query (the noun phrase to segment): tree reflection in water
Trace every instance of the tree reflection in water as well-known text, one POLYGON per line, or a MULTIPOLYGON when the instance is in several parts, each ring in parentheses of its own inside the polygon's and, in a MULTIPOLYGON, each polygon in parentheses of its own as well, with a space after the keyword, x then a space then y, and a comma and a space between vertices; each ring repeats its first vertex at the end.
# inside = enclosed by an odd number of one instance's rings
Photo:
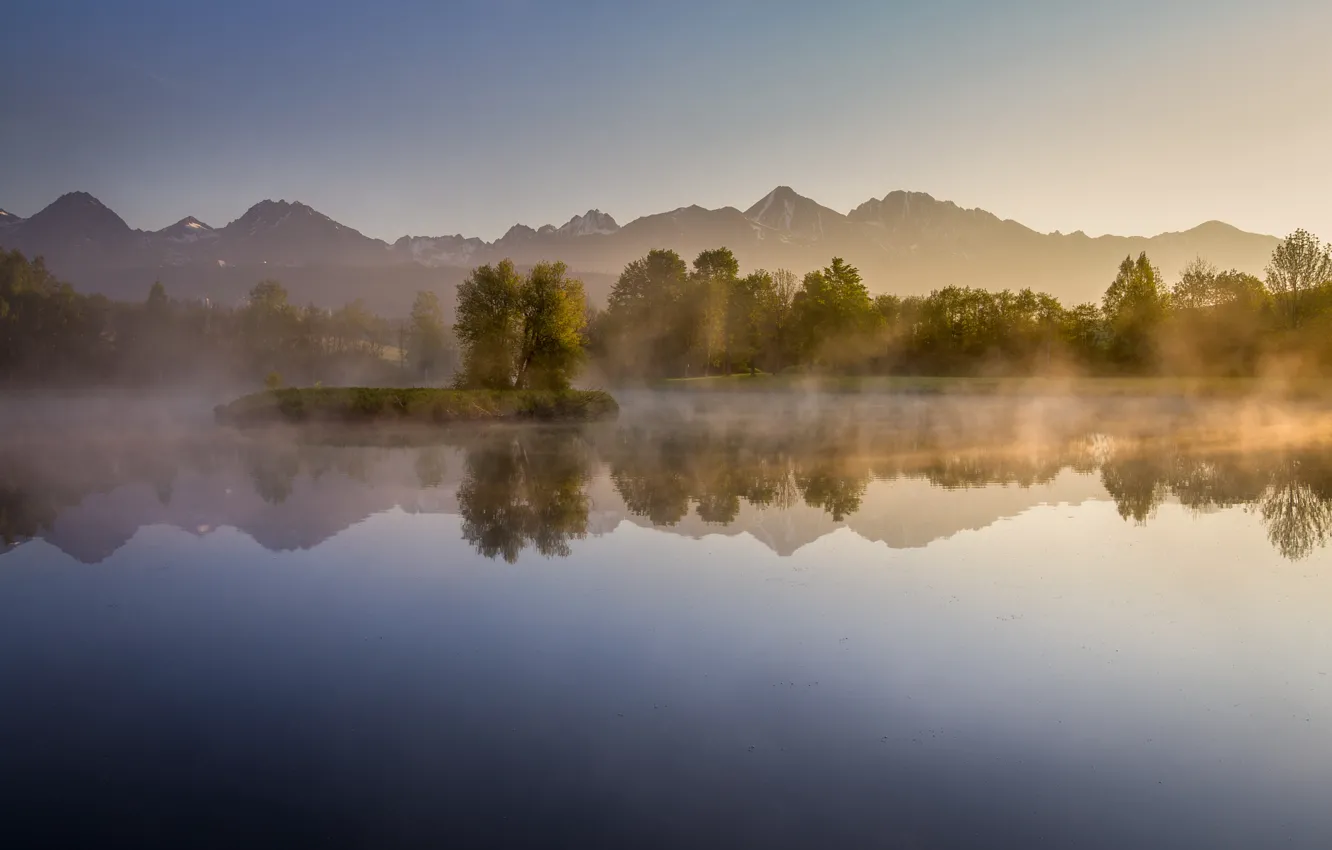
MULTIPOLYGON (((1047 427, 1033 440, 1018 423, 996 418, 970 429, 910 416, 873 420, 828 417, 791 422, 669 420, 580 427, 503 427, 431 435, 427 444, 410 446, 403 487, 455 494, 465 538, 481 555, 513 562, 527 548, 546 556, 567 556, 571 542, 588 534, 591 480, 603 474, 629 513, 668 528, 692 515, 717 527, 735 523, 743 508, 784 509, 801 504, 823 511, 835 523, 856 514, 872 481, 915 479, 949 490, 999 484, 1021 487, 1046 485, 1065 470, 1097 476, 1125 521, 1148 524, 1167 499, 1198 513, 1242 506, 1259 518, 1274 549, 1288 560, 1306 558, 1332 538, 1332 452, 1326 444, 1289 443, 1270 449, 1216 437, 1196 442, 1174 417, 1111 432, 1093 431, 1085 421, 1061 430, 1047 427)), ((179 440, 10 440, 0 451, 0 541, 6 548, 50 532, 60 516, 90 495, 132 484, 148 485, 162 506, 169 506, 183 470, 194 476, 243 476, 263 503, 302 522, 301 500, 318 487, 368 487, 395 448, 316 444, 215 433, 179 440)), ((163 521, 145 514, 142 523, 163 521)))
POLYGON ((590 454, 581 432, 575 429, 529 429, 515 428, 478 436, 466 446, 466 469, 457 494, 464 538, 486 557, 502 557, 511 564, 528 544, 547 557, 570 555, 569 541, 586 536, 589 506, 586 489, 590 474, 590 454))

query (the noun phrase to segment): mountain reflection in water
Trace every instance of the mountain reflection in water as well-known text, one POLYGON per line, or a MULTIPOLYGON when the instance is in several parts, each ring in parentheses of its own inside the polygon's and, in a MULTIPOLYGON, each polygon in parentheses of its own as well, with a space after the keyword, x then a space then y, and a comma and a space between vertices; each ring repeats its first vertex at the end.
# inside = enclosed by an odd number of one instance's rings
POLYGON ((0 451, 0 537, 7 548, 40 537, 84 562, 103 561, 144 526, 165 524, 203 535, 223 526, 240 529, 271 550, 309 548, 372 515, 391 510, 459 515, 464 538, 483 556, 513 561, 527 548, 549 557, 569 556, 573 540, 610 531, 624 521, 695 535, 749 533, 783 555, 843 526, 894 547, 917 546, 1042 504, 1111 499, 1126 522, 1151 523, 1159 505, 1172 500, 1197 513, 1241 506, 1259 517, 1271 544, 1285 558, 1299 560, 1325 544, 1332 530, 1332 449, 1318 435, 1330 433, 1321 410, 1268 409, 1234 402, 1182 403, 947 401, 896 398, 822 409, 793 406, 749 411, 663 405, 616 423, 581 427, 521 426, 414 434, 327 433, 322 435, 244 434, 210 428, 118 433, 79 428, 14 434, 0 451))
POLYGON ((622 420, 588 427, 513 426, 436 431, 238 432, 211 426, 205 412, 93 409, 72 400, 51 418, 0 406, 0 534, 15 549, 0 553, 0 794, 5 846, 692 847, 1211 848, 1332 847, 1325 788, 1332 787, 1332 575, 1328 550, 1332 418, 1317 407, 1254 401, 975 399, 872 396, 713 397, 686 393, 625 397, 622 420))

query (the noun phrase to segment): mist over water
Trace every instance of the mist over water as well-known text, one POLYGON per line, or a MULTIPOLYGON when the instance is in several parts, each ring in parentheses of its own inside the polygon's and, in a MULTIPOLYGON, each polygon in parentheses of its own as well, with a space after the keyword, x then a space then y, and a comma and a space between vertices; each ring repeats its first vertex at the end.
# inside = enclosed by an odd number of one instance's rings
POLYGON ((235 431, 213 425, 208 397, 42 396, 0 407, 0 678, 18 698, 0 703, 0 788, 16 828, 47 839, 144 843, 184 830, 227 846, 261 837, 361 846, 433 843, 596 846, 710 844, 792 846, 1323 847, 1332 839, 1321 790, 1332 785, 1332 554, 1332 423, 1320 402, 1126 397, 627 392, 617 423, 388 431, 235 431))

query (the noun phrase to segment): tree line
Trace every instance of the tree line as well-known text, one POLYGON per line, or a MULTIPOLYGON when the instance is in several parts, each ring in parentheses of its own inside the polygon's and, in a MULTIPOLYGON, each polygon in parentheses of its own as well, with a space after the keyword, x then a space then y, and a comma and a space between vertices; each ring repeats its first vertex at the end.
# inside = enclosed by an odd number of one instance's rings
POLYGON ((1146 254, 1124 258, 1100 302, 1066 306, 1047 293, 947 286, 924 296, 871 295, 858 270, 838 258, 799 279, 786 270, 741 275, 734 255, 727 248, 702 252, 689 267, 674 251, 659 250, 629 264, 616 282, 607 308, 591 316, 587 342, 594 359, 611 379, 685 377, 763 372, 805 371, 839 374, 971 375, 984 374, 1119 374, 1254 375, 1272 367, 1316 373, 1332 361, 1332 247, 1299 230, 1278 244, 1263 279, 1236 270, 1220 270, 1199 257, 1170 285, 1146 254))
POLYGON ((1145 254, 1124 258, 1099 302, 1067 306, 1050 294, 949 285, 924 296, 871 295, 858 270, 839 258, 801 277, 786 270, 741 273, 735 255, 726 248, 704 251, 689 264, 671 250, 654 250, 624 267, 604 309, 588 304, 582 286, 561 263, 543 263, 522 272, 509 261, 478 267, 459 287, 453 324, 434 292, 419 292, 409 317, 394 320, 375 315, 358 300, 335 310, 292 304, 279 281, 261 280, 238 308, 172 299, 157 283, 134 305, 79 293, 18 252, 0 252, 0 384, 189 382, 210 376, 219 380, 401 384, 453 382, 469 388, 566 388, 590 362, 597 380, 613 383, 717 375, 796 372, 862 375, 1011 375, 1056 374, 1194 375, 1317 374, 1332 364, 1332 247, 1299 230, 1277 245, 1263 278, 1196 260, 1171 284, 1145 254))
POLYGON ((0 252, 0 386, 258 382, 264 379, 297 383, 408 383, 444 380, 454 372, 458 355, 437 295, 430 292, 419 293, 407 320, 390 320, 372 313, 359 299, 335 310, 292 304, 285 288, 276 280, 259 281, 240 306, 228 307, 201 300, 172 300, 160 282, 151 284, 143 302, 128 303, 80 293, 51 274, 40 257, 31 261, 18 251, 0 252))

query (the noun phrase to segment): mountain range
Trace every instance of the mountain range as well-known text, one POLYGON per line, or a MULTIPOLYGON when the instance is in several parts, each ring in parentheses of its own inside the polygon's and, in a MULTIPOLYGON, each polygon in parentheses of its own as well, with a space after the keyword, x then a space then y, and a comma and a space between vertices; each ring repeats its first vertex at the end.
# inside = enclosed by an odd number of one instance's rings
POLYGON ((176 297, 209 297, 220 303, 235 303, 261 277, 281 279, 296 299, 331 307, 359 297, 381 312, 402 314, 418 289, 436 289, 451 303, 452 289, 475 265, 507 258, 522 266, 545 260, 562 260, 583 279, 593 300, 603 301, 623 265, 655 248, 672 248, 689 260, 700 251, 721 246, 731 247, 744 270, 787 268, 799 274, 822 266, 837 255, 859 268, 872 293, 921 294, 952 284, 998 289, 1030 287, 1052 293, 1068 303, 1098 300, 1124 256, 1146 251, 1170 280, 1196 255, 1221 266, 1260 274, 1278 240, 1215 221, 1181 232, 1142 237, 1042 233, 979 209, 969 209, 917 192, 895 191, 841 214, 781 185, 746 209, 691 206, 639 218, 620 226, 613 217, 595 208, 560 225, 515 225, 493 243, 464 235, 404 236, 392 243, 372 238, 299 202, 264 200, 227 225, 215 228, 191 216, 159 231, 136 230, 94 196, 81 192, 68 193, 26 219, 0 209, 0 247, 42 256, 56 274, 82 290, 123 298, 142 298, 153 280, 161 280, 176 297))

